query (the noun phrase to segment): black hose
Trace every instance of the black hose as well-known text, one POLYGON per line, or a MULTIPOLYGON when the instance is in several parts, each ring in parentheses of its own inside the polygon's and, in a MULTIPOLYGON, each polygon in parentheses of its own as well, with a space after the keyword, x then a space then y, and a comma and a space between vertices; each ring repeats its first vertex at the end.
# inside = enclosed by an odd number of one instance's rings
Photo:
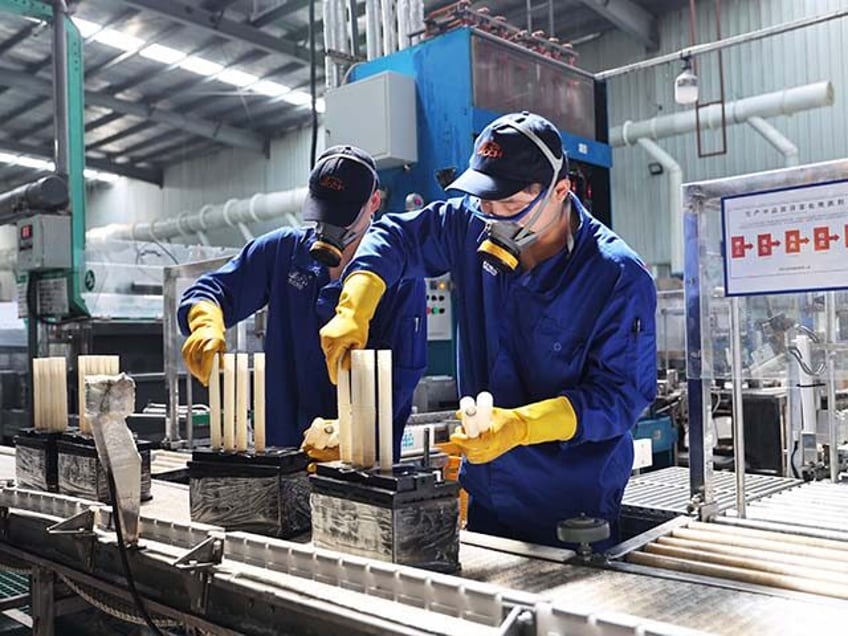
POLYGON ((797 470, 795 463, 795 459, 796 453, 798 449, 799 443, 797 438, 794 443, 793 449, 790 458, 790 464, 793 474, 795 478, 799 479, 801 478, 797 470))
POLYGON ((111 469, 106 469, 107 479, 112 505, 113 517, 121 562, 123 567, 128 589, 139 612, 150 630, 157 636, 166 636, 163 632, 152 620, 136 587, 133 575, 130 567, 127 550, 124 539, 123 530, 121 525, 117 493, 117 489, 111 469))

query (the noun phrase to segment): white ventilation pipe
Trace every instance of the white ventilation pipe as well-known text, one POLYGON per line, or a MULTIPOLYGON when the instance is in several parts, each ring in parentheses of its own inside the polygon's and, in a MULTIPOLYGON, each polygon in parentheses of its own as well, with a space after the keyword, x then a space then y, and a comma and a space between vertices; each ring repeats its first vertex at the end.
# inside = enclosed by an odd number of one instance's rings
POLYGON ((791 167, 799 165, 799 150, 796 145, 775 127, 760 117, 754 117, 748 118, 748 124, 764 138, 784 156, 784 163, 786 167, 791 167))
POLYGON ((348 27, 346 1, 344 0, 334 0, 335 4, 335 9, 336 21, 335 25, 336 31, 336 44, 337 50, 348 55, 352 50, 350 42, 348 27))
MULTIPOLYGON (((832 84, 828 81, 820 82, 728 102, 725 107, 727 125, 745 123, 752 117, 766 118, 794 113, 824 106, 831 106, 834 102, 834 92, 832 84)), ((644 137, 656 140, 666 137, 687 133, 696 130, 696 118, 694 108, 676 113, 637 122, 628 121, 610 130, 610 146, 617 147, 634 144, 639 139, 644 137)), ((715 104, 700 109, 700 123, 703 128, 719 128, 722 122, 721 105, 715 104)))
POLYGON ((324 0, 322 8, 322 13, 324 33, 325 69, 325 81, 327 88, 334 88, 338 86, 338 71, 337 66, 328 52, 337 49, 337 37, 338 31, 336 21, 337 21, 336 4, 337 0, 324 0))
POLYGON ((654 141, 644 138, 640 138, 637 143, 655 160, 662 165, 667 176, 667 187, 670 215, 671 259, 671 273, 674 274, 683 272, 683 255, 684 251, 682 221, 682 212, 683 202, 682 195, 683 175, 681 167, 677 161, 654 141))
POLYGON ((380 33, 381 8, 379 0, 366 0, 366 13, 365 17, 366 33, 366 45, 367 59, 371 60, 381 56, 382 52, 382 41, 380 33))
POLYGON ((388 56, 397 50, 397 32, 395 12, 395 0, 381 0, 381 10, 383 54, 388 56))
POLYGON ((397 18, 398 40, 398 50, 403 50, 409 46, 410 20, 411 14, 410 0, 397 0, 397 18))
POLYGON ((303 187, 290 190, 270 193, 258 193, 247 199, 232 199, 220 205, 205 205, 199 211, 188 212, 148 222, 139 222, 131 224, 112 224, 88 230, 86 234, 86 241, 91 244, 111 240, 119 240, 160 241, 182 236, 187 237, 228 226, 238 228, 246 240, 252 236, 243 225, 282 217, 288 225, 297 227, 301 224, 296 215, 300 213, 309 188, 303 187))
POLYGON ((422 39, 422 33, 425 29, 424 14, 424 4, 423 0, 410 0, 410 23, 409 34, 418 34, 413 36, 409 44, 409 46, 416 44, 422 39))

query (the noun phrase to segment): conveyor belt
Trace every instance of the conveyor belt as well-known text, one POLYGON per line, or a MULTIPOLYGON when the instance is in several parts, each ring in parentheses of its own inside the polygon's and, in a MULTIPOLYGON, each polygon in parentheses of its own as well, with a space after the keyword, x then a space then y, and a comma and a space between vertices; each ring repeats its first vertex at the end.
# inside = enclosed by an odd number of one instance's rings
MULTIPOLYGON (((622 504, 625 509, 645 509, 670 513, 675 515, 686 514, 691 497, 688 469, 683 467, 671 467, 632 477, 625 490, 622 504)), ((800 480, 762 475, 746 475, 746 500, 750 502, 804 484, 800 480)), ((715 472, 713 484, 716 502, 721 512, 734 506, 736 497, 735 474, 728 472, 715 472)))
MULTIPOLYGON (((548 600, 591 612, 621 612, 694 629, 735 636, 751 634, 807 634, 814 632, 829 633, 835 625, 848 624, 848 604, 827 599, 778 597, 661 577, 569 565, 556 561, 509 554, 496 549, 464 544, 460 547, 461 577, 540 595, 548 600)), ((142 514, 175 521, 185 521, 188 517, 188 488, 182 485, 153 480, 153 501, 143 505, 142 514)), ((12 459, 0 454, 0 477, 11 477, 13 473, 12 459)), ((681 481, 675 470, 664 476, 674 488, 674 480, 681 481)), ((793 480, 779 480, 775 485, 784 488, 795 485, 793 480)), ((687 488, 689 475, 682 468, 687 488)), ((637 478, 642 481, 649 475, 637 478)))
POLYGON ((507 554, 463 544, 460 553, 463 577, 539 594, 547 598, 594 610, 623 612, 694 629, 731 636, 743 636, 759 634, 804 635, 812 633, 832 633, 833 625, 845 625, 848 621, 848 604, 825 601, 790 599, 663 578, 560 564, 507 554))
MULTIPOLYGON (((848 484, 835 484, 823 482, 811 482, 790 490, 773 494, 749 504, 746 508, 746 515, 748 519, 833 531, 844 532, 848 531, 848 484)), ((729 517, 737 516, 735 509, 726 512, 729 517)))

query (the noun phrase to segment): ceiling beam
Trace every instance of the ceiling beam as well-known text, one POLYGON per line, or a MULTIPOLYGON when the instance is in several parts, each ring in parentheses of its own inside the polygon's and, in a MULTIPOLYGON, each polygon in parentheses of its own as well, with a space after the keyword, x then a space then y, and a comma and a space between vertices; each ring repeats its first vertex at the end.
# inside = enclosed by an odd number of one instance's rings
POLYGON ((638 40, 647 48, 651 50, 658 48, 657 31, 656 21, 653 15, 632 0, 577 0, 582 4, 596 12, 621 30, 638 40))
MULTIPOLYGON (((309 50, 289 40, 276 37, 253 26, 237 22, 224 17, 219 13, 212 12, 173 0, 121 0, 125 3, 135 8, 150 11, 188 25, 200 28, 212 33, 218 34, 228 39, 245 43, 270 53, 284 55, 306 64, 310 63, 309 50)), ((316 63, 323 66, 323 54, 316 52, 316 63)))
POLYGON ((271 24, 288 15, 309 6, 311 0, 287 0, 289 1, 271 8, 251 18, 249 24, 257 28, 271 24))
MULTIPOLYGON (((130 178, 155 184, 161 186, 163 182, 162 170, 157 168, 146 168, 125 164, 114 163, 108 160, 86 157, 85 161, 86 167, 130 178)), ((49 146, 37 146, 4 139, 0 139, 0 148, 12 152, 48 159, 53 159, 53 149, 49 146)))
MULTIPOLYGON (((116 98, 102 93, 85 90, 85 104, 99 106, 110 110, 167 125, 177 129, 233 146, 263 152, 265 148, 265 138, 250 131, 207 120, 178 113, 148 104, 116 98)), ((0 84, 48 96, 52 95, 52 85, 50 81, 21 72, 0 68, 0 84)))

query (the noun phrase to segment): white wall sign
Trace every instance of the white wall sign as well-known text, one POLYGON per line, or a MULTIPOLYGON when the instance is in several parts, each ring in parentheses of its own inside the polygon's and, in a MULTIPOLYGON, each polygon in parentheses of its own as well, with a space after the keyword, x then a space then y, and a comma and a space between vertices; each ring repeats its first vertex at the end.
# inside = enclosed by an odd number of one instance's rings
POLYGON ((848 288, 848 182, 841 181, 723 198, 722 207, 725 288, 727 296, 777 293, 848 288))

